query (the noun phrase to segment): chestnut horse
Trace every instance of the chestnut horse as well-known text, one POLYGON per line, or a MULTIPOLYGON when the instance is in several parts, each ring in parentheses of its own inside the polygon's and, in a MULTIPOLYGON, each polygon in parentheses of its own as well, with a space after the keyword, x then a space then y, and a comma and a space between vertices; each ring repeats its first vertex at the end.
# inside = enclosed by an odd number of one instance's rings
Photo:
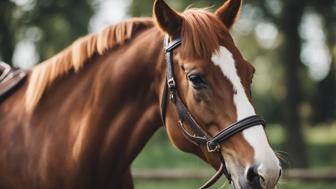
POLYGON ((193 128, 188 122, 184 123, 184 133, 178 125, 178 109, 164 93, 167 89, 165 57, 163 43, 165 35, 170 36, 171 41, 181 38, 181 44, 176 44, 172 49, 169 62, 173 64, 174 86, 181 101, 207 136, 214 136, 231 124, 255 115, 250 90, 254 69, 242 56, 230 36, 229 31, 239 13, 242 4, 241 0, 229 0, 213 14, 205 9, 190 9, 178 14, 161 0, 156 0, 153 9, 154 19, 148 18, 132 19, 107 28, 101 32, 81 38, 59 54, 33 68, 29 74, 27 82, 17 91, 0 104, 0 188, 5 189, 79 189, 103 188, 126 189, 134 188, 129 166, 156 130, 162 126, 161 118, 163 113, 167 132, 172 143, 182 150, 197 155, 216 169, 220 169, 221 162, 217 155, 225 159, 226 171, 236 189, 263 188, 268 189, 275 188, 281 173, 280 164, 269 144, 261 121, 238 132, 217 144, 215 153, 211 153, 206 145, 197 145, 186 137, 186 133, 192 132, 193 128), (162 112, 161 104, 167 100, 162 112))

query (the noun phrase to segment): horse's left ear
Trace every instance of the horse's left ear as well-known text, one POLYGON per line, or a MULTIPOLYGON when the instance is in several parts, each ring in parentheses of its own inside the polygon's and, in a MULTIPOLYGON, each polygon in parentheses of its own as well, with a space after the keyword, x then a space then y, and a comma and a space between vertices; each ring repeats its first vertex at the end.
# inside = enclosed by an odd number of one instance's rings
POLYGON ((228 0, 219 8, 217 9, 215 13, 229 30, 232 27, 236 20, 240 12, 242 4, 242 0, 228 0))
POLYGON ((175 11, 171 8, 162 0, 156 0, 153 7, 153 15, 159 27, 165 32, 172 36, 176 36, 180 35, 181 27, 183 18, 175 11))

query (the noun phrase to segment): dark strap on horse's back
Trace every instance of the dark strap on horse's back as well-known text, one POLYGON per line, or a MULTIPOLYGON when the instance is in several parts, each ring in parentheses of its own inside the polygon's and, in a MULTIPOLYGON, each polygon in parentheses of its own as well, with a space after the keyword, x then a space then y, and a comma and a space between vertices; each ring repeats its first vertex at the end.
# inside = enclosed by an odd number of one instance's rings
POLYGON ((0 83, 6 78, 12 69, 11 66, 5 63, 0 61, 0 83))
POLYGON ((2 62, 0 62, 0 102, 1 102, 7 98, 9 96, 17 89, 23 84, 27 76, 28 71, 10 67, 9 65, 2 62))

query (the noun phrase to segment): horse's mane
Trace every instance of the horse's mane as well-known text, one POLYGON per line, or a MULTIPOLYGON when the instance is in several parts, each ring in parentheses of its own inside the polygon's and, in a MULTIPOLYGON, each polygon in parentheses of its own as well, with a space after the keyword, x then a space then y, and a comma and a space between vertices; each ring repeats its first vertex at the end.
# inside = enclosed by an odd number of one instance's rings
POLYGON ((188 9, 181 14, 184 19, 182 26, 181 35, 182 40, 181 49, 181 55, 186 58, 191 57, 211 57, 213 53, 217 52, 220 46, 220 41, 227 40, 228 29, 225 26, 214 14, 208 11, 208 8, 202 9, 188 9))
MULTIPOLYGON (((116 46, 121 45, 125 42, 130 39, 136 34, 145 29, 154 26, 152 19, 136 18, 109 27, 98 33, 88 35, 77 40, 70 46, 55 56, 43 62, 35 67, 32 72, 25 98, 26 104, 26 108, 29 112, 33 110, 39 101, 46 89, 58 78, 66 74, 71 70, 78 71, 84 64, 88 60, 95 54, 101 55, 108 50, 116 46)), ((220 40, 224 34, 223 32, 226 28, 217 17, 205 9, 189 9, 180 14, 184 19, 182 26, 181 33, 182 42, 181 47, 181 55, 186 58, 191 57, 208 57, 210 56, 219 49, 220 40)))
POLYGON ((56 79, 66 74, 71 70, 78 71, 84 64, 88 60, 96 54, 103 55, 108 50, 116 46, 121 45, 131 38, 136 34, 145 29, 154 26, 152 19, 148 18, 134 18, 106 28, 100 32, 88 35, 78 39, 70 46, 51 58, 34 67, 31 74, 25 98, 26 104, 26 109, 31 112, 35 107, 45 91, 54 81, 56 79))

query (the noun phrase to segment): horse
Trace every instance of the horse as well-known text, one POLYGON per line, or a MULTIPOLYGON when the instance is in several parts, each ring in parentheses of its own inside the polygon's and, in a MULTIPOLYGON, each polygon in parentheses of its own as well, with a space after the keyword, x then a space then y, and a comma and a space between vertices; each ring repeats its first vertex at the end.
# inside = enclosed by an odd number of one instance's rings
POLYGON ((252 103, 252 97, 250 89, 255 68, 245 60, 235 45, 229 31, 239 14, 242 4, 242 0, 228 0, 213 13, 206 9, 188 9, 180 13, 171 8, 162 0, 155 0, 153 7, 153 18, 132 18, 109 27, 99 32, 82 37, 58 54, 31 69, 24 84, 0 104, 0 188, 9 189, 56 189, 60 188, 75 189, 98 189, 102 188, 129 189, 133 188, 130 165, 154 133, 164 125, 172 144, 184 152, 191 153, 202 159, 219 172, 201 188, 207 188, 221 176, 225 175, 236 189, 274 189, 281 175, 281 164, 269 144, 264 128, 265 123, 256 113, 252 103))

